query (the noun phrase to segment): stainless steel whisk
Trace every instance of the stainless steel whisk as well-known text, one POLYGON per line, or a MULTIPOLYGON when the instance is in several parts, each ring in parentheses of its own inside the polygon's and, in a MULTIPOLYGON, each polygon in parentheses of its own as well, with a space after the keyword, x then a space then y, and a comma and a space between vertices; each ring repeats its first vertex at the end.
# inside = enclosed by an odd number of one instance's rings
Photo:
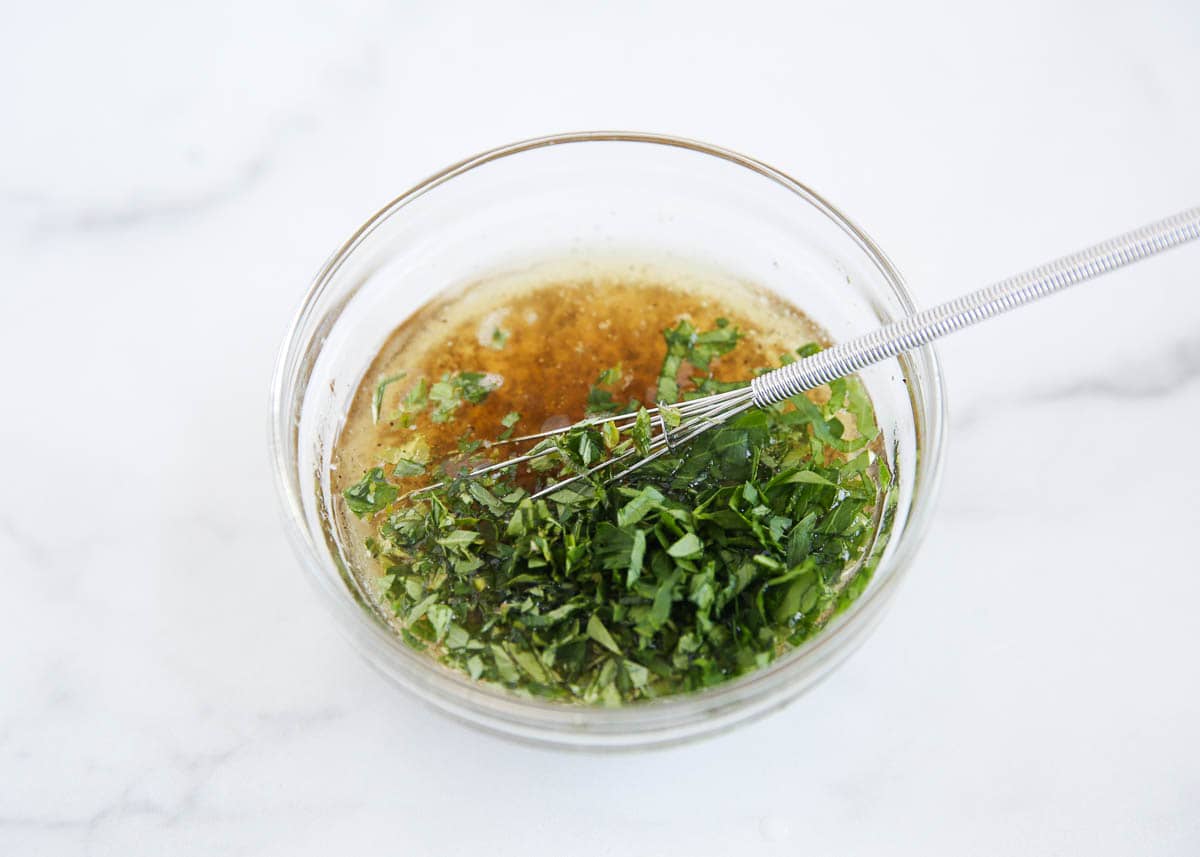
MULTIPOLYGON (((584 471, 539 490, 533 497, 547 496, 568 484, 624 463, 624 467, 610 476, 609 481, 620 479, 710 429, 751 408, 769 406, 950 334, 1074 285, 1200 238, 1200 208, 1192 208, 934 307, 759 376, 738 389, 649 410, 655 430, 645 454, 635 448, 606 459, 584 471)), ((560 429, 517 437, 499 443, 540 442, 525 454, 470 471, 469 476, 479 476, 525 463, 554 453, 558 448, 546 440, 577 428, 615 423, 621 432, 634 426, 635 414, 591 418, 560 429)), ((440 483, 420 489, 416 494, 439 487, 440 483)))

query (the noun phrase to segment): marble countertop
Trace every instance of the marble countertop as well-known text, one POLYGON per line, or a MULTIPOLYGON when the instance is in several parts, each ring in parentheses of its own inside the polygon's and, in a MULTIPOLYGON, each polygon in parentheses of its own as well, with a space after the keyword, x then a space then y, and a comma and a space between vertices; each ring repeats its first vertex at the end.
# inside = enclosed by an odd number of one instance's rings
POLYGON ((1190 541, 1200 519, 1193 437, 1200 418, 1200 247, 1180 250, 944 343, 952 435, 939 511, 916 566, 876 635, 824 685, 784 712, 720 738, 658 753, 595 757, 531 749, 467 730, 384 685, 342 640, 300 574, 280 525, 265 445, 266 392, 276 348, 309 280, 329 252, 379 205, 434 169, 493 144, 559 130, 609 126, 704 138, 758 156, 811 184, 856 219, 893 257, 922 303, 935 302, 1200 201, 1200 13, 1189 3, 1102 4, 1020 1, 974 11, 973 4, 524 4, 357 3, 319 4, 27 4, 7 14, 0 42, 4 121, 0 182, 0 361, 4 388, 0 544, 0 854, 437 854, 1188 855, 1200 853, 1200 565, 1190 541))

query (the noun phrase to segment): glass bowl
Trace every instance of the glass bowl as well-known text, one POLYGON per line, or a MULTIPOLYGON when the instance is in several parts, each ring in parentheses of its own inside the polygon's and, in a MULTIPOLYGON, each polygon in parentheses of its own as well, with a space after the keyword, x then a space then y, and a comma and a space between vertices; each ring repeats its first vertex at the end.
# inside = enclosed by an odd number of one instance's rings
POLYGON ((900 318, 914 307, 895 267, 867 235, 815 192, 776 170, 734 152, 691 141, 646 134, 594 132, 537 138, 485 152, 431 177, 384 207, 338 248, 317 275, 282 345, 271 392, 271 446, 287 528, 304 568, 343 633, 382 675, 433 706, 473 726, 536 743, 581 748, 625 748, 677 742, 731 728, 784 705, 823 679, 866 639, 909 565, 933 508, 945 432, 943 380, 934 350, 928 347, 863 371, 896 480, 885 506, 885 524, 868 557, 875 573, 863 594, 817 636, 754 673, 703 691, 613 708, 539 701, 473 682, 404 644, 378 616, 352 575, 336 523, 329 477, 330 455, 351 399, 379 346, 400 322, 440 292, 549 259, 626 258, 640 262, 701 264, 775 292, 803 310, 836 341, 900 318))

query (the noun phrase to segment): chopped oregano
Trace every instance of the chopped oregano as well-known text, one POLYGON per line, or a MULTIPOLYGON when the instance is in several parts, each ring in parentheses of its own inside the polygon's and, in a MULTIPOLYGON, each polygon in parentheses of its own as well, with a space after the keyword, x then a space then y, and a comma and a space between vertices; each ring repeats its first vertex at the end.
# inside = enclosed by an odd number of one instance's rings
MULTIPOLYGON (((465 462, 502 454, 466 431, 459 440, 460 460, 436 463, 419 446, 396 448, 344 493, 348 509, 375 524, 368 548, 381 567, 382 599, 396 615, 404 639, 475 679, 551 699, 611 705, 707 687, 761 667, 813 635, 863 591, 873 570, 864 560, 891 472, 872 444, 879 431, 866 389, 854 378, 832 382, 826 402, 802 396, 767 410, 752 410, 653 461, 619 484, 606 484, 603 470, 534 501, 531 492, 628 450, 644 455, 658 422, 634 401, 622 406, 615 395, 623 370, 619 365, 601 372, 585 398, 588 413, 630 413, 625 421, 578 426, 539 445, 553 453, 514 470, 467 478, 465 462), (402 495, 394 481, 419 478, 442 485, 421 495, 402 495)), ((736 347, 741 333, 724 319, 701 331, 684 318, 664 332, 666 351, 656 387, 663 403, 728 388, 712 376, 713 361, 736 347)), ((427 385, 423 378, 402 398, 398 421, 425 411, 434 423, 454 420, 465 403, 482 403, 495 387, 482 372, 459 372, 427 385)), ((514 410, 500 420, 499 441, 510 437, 521 416, 514 410)), ((669 428, 680 425, 681 411, 667 406, 660 419, 669 428)))

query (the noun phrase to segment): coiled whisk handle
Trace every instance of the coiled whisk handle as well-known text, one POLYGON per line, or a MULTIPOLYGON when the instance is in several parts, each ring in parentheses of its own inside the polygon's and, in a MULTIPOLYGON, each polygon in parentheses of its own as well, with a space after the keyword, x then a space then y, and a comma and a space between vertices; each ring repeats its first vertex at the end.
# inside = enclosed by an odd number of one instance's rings
POLYGON ((777 403, 800 393, 924 345, 943 336, 988 319, 1074 285, 1200 238, 1200 208, 1192 208, 940 305, 931 308, 763 375, 751 381, 754 404, 761 407, 777 403))

